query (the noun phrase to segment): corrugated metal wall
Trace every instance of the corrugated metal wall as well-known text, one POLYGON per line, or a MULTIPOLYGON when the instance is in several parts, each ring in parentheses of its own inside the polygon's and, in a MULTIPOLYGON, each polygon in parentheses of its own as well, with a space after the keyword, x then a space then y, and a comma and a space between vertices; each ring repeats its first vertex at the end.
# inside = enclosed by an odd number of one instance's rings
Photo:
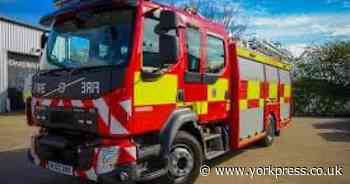
POLYGON ((40 39, 42 31, 20 25, 2 20, 0 20, 0 112, 4 111, 6 107, 6 103, 8 82, 7 51, 15 52, 25 54, 33 54, 33 49, 37 49, 40 48, 40 39))

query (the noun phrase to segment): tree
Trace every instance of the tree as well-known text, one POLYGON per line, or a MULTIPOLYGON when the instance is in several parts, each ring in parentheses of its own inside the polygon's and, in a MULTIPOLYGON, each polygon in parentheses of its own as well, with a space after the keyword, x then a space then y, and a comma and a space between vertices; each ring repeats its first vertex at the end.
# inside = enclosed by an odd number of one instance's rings
POLYGON ((296 63, 296 69, 294 73, 295 79, 295 91, 296 111, 300 113, 308 113, 322 115, 350 115, 350 41, 333 41, 320 46, 315 46, 309 49, 296 63))
POLYGON ((243 15, 240 0, 222 0, 218 1, 208 0, 158 0, 158 2, 166 3, 172 5, 185 8, 188 7, 195 9, 198 12, 205 17, 219 23, 222 23, 226 28, 234 37, 239 38, 243 35, 247 28, 248 22, 248 18, 243 15))

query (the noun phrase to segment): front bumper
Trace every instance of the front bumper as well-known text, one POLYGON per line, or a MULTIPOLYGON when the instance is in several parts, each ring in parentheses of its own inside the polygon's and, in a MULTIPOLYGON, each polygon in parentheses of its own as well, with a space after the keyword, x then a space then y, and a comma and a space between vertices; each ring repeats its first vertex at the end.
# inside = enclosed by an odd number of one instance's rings
POLYGON ((73 152, 72 150, 55 148, 52 152, 47 149, 43 149, 43 146, 38 143, 39 138, 34 136, 31 142, 31 147, 28 153, 28 157, 31 162, 38 166, 51 170, 48 163, 53 162, 66 165, 72 167, 73 172, 69 175, 81 178, 83 180, 89 180, 98 182, 102 184, 129 184, 133 183, 137 180, 136 153, 136 146, 131 143, 127 140, 123 141, 119 141, 113 144, 95 146, 92 150, 92 154, 85 154, 81 151, 73 152), (71 154, 75 155, 74 159, 67 159, 63 156, 71 154), (58 159, 53 159, 52 154, 57 155, 64 155, 58 159), (79 152, 79 156, 75 154, 79 152), (77 159, 77 163, 73 161, 77 159))
MULTIPOLYGON (((90 169, 86 171, 82 171, 76 170, 73 175, 73 176, 81 178, 83 180, 88 180, 95 181, 101 184, 135 184, 139 177, 138 176, 138 171, 136 165, 137 164, 132 163, 131 164, 121 165, 116 167, 114 171, 104 174, 98 175, 95 170, 91 169, 90 169)), ((35 160, 33 156, 29 150, 28 153, 28 158, 31 162, 35 164, 35 160)), ((49 169, 45 165, 40 165, 43 167, 47 169, 49 169)))

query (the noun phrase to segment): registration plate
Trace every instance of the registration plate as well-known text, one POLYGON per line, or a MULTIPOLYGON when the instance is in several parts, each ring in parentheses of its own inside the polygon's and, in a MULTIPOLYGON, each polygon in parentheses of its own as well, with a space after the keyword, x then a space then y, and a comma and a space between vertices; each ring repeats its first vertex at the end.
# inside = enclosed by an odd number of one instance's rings
POLYGON ((54 162, 49 161, 48 164, 48 169, 55 172, 67 175, 73 175, 73 167, 71 166, 66 165, 54 162))

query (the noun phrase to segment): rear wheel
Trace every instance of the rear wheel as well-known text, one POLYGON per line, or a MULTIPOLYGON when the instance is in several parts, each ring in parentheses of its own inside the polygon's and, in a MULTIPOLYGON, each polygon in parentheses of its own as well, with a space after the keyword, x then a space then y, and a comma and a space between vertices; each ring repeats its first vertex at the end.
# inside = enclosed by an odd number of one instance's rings
POLYGON ((267 131, 266 129, 267 134, 261 142, 262 146, 268 147, 269 146, 273 144, 271 143, 273 143, 276 131, 275 130, 276 124, 275 119, 271 116, 269 116, 268 121, 268 126, 267 131))
POLYGON ((169 158, 169 171, 166 177, 167 182, 173 184, 192 184, 199 175, 200 168, 203 162, 203 155, 201 145, 195 137, 190 134, 186 132, 180 131, 177 135, 171 148, 169 158))

